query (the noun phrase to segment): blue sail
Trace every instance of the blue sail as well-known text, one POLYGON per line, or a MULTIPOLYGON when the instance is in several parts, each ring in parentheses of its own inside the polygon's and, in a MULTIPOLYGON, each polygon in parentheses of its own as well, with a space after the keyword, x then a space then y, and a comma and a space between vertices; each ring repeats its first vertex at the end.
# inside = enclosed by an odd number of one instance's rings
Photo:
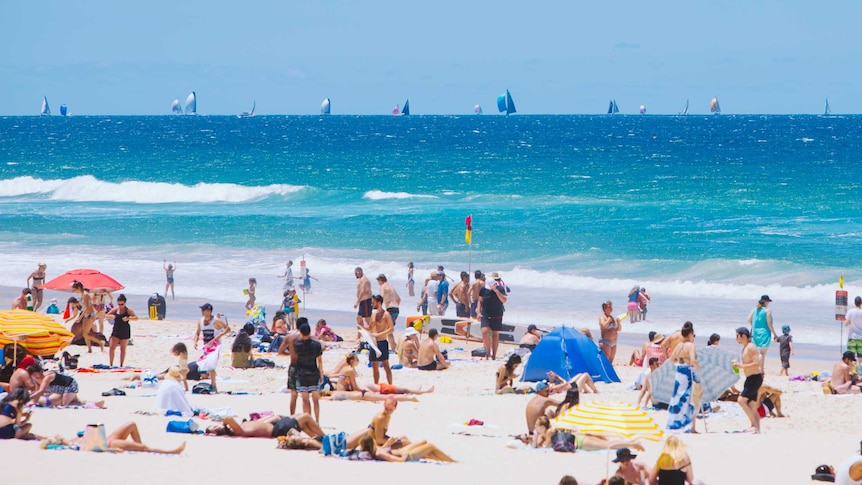
POLYGON ((609 107, 607 113, 608 114, 613 114, 614 112, 614 102, 612 99, 609 103, 609 107))
POLYGON ((64 104, 63 103, 60 107, 60 112, 61 116, 67 116, 67 106, 64 104))
POLYGON ((516 109, 511 95, 510 94, 508 90, 506 92, 507 108, 507 112, 506 110, 507 115, 512 113, 516 113, 516 109))
POLYGON ((408 98, 405 102, 403 109, 401 111, 401 115, 404 116, 410 116, 409 100, 408 98))
POLYGON ((506 97, 506 93, 499 95, 497 99, 497 104, 499 112, 507 112, 506 97))

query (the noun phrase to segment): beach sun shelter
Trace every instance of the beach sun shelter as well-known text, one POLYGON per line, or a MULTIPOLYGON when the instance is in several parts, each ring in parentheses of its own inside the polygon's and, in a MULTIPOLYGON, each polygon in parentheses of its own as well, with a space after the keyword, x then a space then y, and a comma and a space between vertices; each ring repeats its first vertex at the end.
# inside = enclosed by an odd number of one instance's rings
POLYGON ((563 326, 557 328, 545 335, 531 353, 522 376, 521 381, 539 381, 547 378, 547 372, 552 371, 567 380, 580 373, 588 372, 593 380, 600 380, 608 383, 620 381, 613 367, 594 341, 572 328, 563 326))

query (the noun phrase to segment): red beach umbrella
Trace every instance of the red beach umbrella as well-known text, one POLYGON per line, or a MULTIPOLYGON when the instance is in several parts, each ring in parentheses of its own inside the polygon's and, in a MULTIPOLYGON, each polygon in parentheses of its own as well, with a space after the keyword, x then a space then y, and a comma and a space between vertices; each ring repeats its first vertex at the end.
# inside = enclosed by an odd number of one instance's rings
POLYGON ((67 272, 45 283, 42 288, 53 290, 72 292, 72 285, 75 281, 80 282, 88 289, 93 292, 111 292, 121 290, 124 286, 113 278, 106 274, 94 269, 76 269, 67 272))

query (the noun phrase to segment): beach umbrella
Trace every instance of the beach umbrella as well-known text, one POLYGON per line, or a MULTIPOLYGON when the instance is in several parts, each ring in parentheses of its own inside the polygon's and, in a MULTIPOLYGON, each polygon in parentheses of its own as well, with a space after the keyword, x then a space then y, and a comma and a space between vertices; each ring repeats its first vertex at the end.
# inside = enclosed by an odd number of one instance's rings
POLYGON ((44 357, 53 356, 72 342, 73 334, 49 316, 31 311, 21 309, 0 312, 0 345, 15 343, 24 347, 30 352, 38 356, 44 357))
POLYGON ((53 290, 72 292, 72 284, 76 281, 81 283, 88 289, 93 292, 111 292, 120 290, 125 287, 113 278, 106 274, 94 269, 76 269, 67 272, 45 283, 42 288, 53 290))
POLYGON ((629 439, 643 439, 657 442, 662 439, 664 432, 653 419, 644 411, 629 403, 600 401, 594 401, 587 403, 582 403, 561 414, 555 421, 554 426, 558 428, 571 429, 583 433, 589 433, 616 436, 629 439))
MULTIPOLYGON (((697 349, 696 357, 700 368, 697 372, 703 391, 702 403, 714 401, 726 390, 739 380, 739 375, 733 371, 732 362, 738 357, 732 353, 714 346, 697 349)), ((668 360, 661 366, 649 374, 652 398, 654 402, 669 403, 673 394, 676 376, 676 367, 674 363, 668 360)))

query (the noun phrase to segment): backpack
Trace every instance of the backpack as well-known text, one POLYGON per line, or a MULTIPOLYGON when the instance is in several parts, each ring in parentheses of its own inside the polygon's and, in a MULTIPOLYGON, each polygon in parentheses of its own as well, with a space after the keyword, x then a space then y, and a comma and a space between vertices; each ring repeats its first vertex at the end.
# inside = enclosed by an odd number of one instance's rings
POLYGON ((210 383, 201 382, 193 386, 192 391, 193 394, 212 394, 212 387, 210 383))
POLYGON ((255 358, 254 361, 254 367, 274 368, 276 364, 275 363, 275 362, 269 359, 261 358, 255 358))
POLYGON ((565 452, 574 453, 576 449, 575 446, 575 436, 570 432, 562 430, 558 430, 551 436, 551 443, 555 452, 565 452))

